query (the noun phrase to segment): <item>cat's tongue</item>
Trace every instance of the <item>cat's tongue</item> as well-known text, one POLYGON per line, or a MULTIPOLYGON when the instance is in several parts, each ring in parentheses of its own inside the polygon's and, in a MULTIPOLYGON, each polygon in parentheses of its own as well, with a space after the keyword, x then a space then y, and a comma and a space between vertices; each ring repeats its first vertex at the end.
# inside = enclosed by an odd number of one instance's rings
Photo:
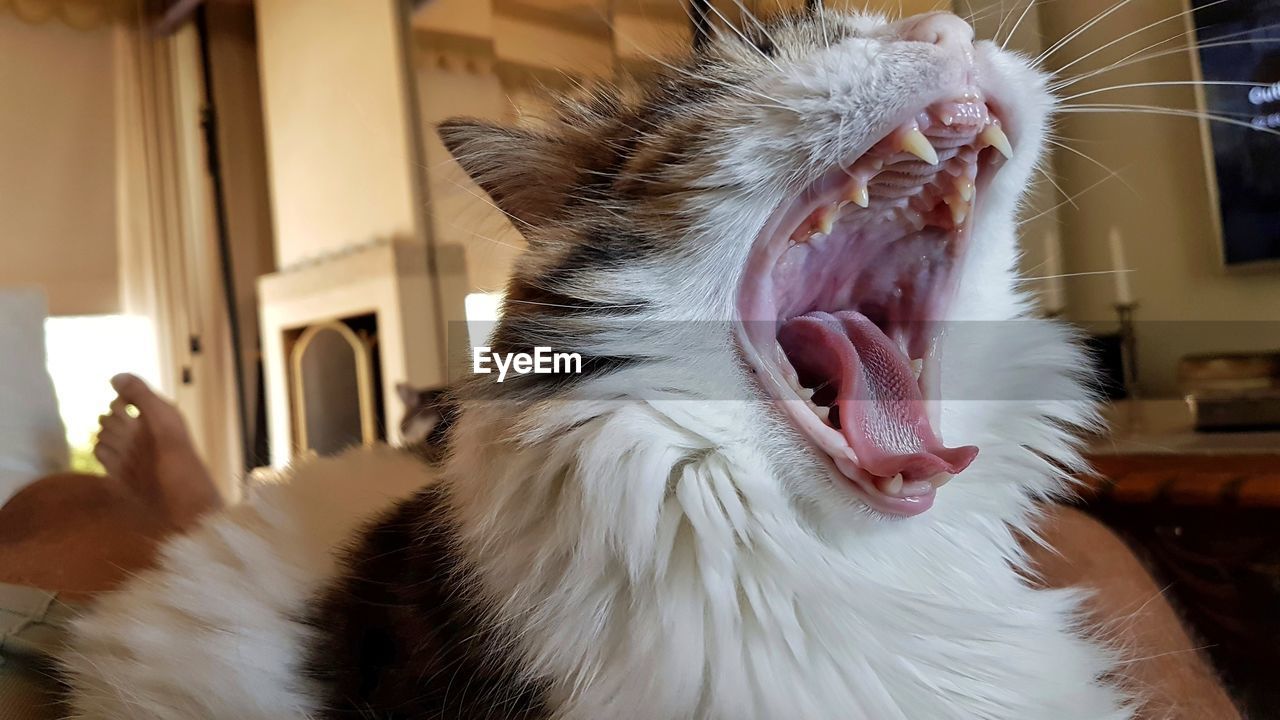
POLYGON ((777 338, 792 364, 803 379, 835 386, 840 430, 856 456, 857 465, 875 477, 890 478, 901 473, 905 481, 927 480, 944 473, 957 474, 970 464, 978 452, 976 447, 945 448, 930 423, 915 372, 900 347, 863 314, 851 310, 834 313, 815 312, 783 322, 777 338))

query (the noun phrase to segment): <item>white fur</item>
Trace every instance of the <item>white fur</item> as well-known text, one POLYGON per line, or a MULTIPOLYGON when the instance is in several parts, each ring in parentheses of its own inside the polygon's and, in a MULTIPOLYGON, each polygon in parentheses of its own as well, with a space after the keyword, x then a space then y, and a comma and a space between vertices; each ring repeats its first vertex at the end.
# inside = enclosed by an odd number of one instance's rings
POLYGON ((124 590, 104 597, 75 626, 75 639, 63 659, 72 688, 72 717, 99 720, 167 720, 213 718, 232 720, 282 720, 307 718, 315 710, 316 694, 298 674, 297 664, 311 631, 298 617, 320 584, 334 575, 336 553, 351 540, 358 527, 394 501, 431 481, 422 464, 402 453, 383 449, 353 452, 339 458, 306 462, 280 484, 260 488, 250 499, 165 545, 159 567, 132 579, 124 590))
MULTIPOLYGON (((1033 166, 1051 104, 1035 71, 988 45, 979 49, 991 85, 1005 93, 1019 155, 985 197, 978 237, 961 277, 954 319, 1019 324, 1018 332, 951 333, 944 356, 945 402, 941 430, 949 445, 978 444, 978 461, 940 492, 935 509, 907 521, 887 521, 856 505, 771 405, 742 391, 751 386, 728 334, 673 324, 666 333, 596 333, 592 352, 656 358, 535 406, 489 401, 466 404, 455 432, 456 447, 442 477, 495 619, 518 639, 518 659, 529 676, 549 681, 555 720, 948 719, 1122 720, 1131 716, 1125 696, 1104 681, 1115 659, 1076 628, 1079 595, 1030 589, 1015 569, 1026 563, 1013 529, 1029 532, 1036 500, 1061 491, 1064 468, 1081 464, 1063 425, 1089 425, 1095 418, 1077 373, 1083 365, 1062 327, 1025 318, 1029 301, 1016 289, 1014 211, 1033 166)), ((304 718, 317 701, 294 671, 307 629, 290 618, 333 570, 332 551, 377 504, 351 486, 370 479, 396 483, 396 492, 427 481, 422 468, 375 451, 304 466, 294 484, 218 520, 169 546, 163 571, 146 575, 82 622, 72 666, 80 716, 88 718, 304 718), (300 524, 292 504, 352 509, 342 520, 300 524)), ((782 76, 762 72, 760 105, 730 108, 737 131, 707 169, 708 187, 741 180, 749 192, 708 191, 697 201, 700 218, 685 263, 657 274, 643 264, 610 272, 599 295, 652 299, 657 319, 721 320, 731 316, 748 243, 783 194, 782 179, 807 177, 892 126, 896 112, 920 105, 955 79, 917 48, 891 62, 868 40, 854 40, 808 56, 782 76)))

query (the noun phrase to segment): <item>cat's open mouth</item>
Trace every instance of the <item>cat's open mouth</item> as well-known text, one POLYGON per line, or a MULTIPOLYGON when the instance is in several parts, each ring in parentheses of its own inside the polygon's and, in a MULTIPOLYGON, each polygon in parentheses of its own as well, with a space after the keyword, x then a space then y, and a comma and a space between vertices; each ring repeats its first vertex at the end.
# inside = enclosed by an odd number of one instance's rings
POLYGON ((1013 151, 999 121, 977 90, 931 105, 858 157, 845 160, 772 216, 755 245, 740 294, 741 340, 746 358, 762 384, 799 431, 828 458, 869 506, 889 515, 919 515, 932 506, 937 488, 968 466, 978 453, 977 447, 946 447, 938 437, 939 348, 946 308, 953 293, 956 267, 967 249, 976 205, 991 173, 1013 151))

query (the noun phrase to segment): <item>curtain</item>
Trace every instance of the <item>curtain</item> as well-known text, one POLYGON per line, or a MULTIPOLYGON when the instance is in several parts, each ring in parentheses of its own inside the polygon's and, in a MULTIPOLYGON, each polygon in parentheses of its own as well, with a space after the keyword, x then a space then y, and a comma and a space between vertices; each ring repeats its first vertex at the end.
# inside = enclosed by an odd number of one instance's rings
POLYGON ((215 227, 199 117, 203 98, 198 39, 190 26, 169 37, 155 36, 143 3, 138 0, 131 15, 117 26, 114 39, 117 152, 117 210, 119 243, 119 271, 123 310, 151 318, 156 331, 161 372, 160 389, 173 398, 183 412, 198 448, 226 497, 236 499, 243 471, 238 402, 231 354, 230 331, 220 273, 215 227))
POLYGON ((59 22, 31 24, 0 6, 0 259, 0 286, 35 285, 45 289, 52 315, 82 315, 118 312, 114 199, 114 144, 112 82, 112 28, 105 26, 80 30, 59 22))

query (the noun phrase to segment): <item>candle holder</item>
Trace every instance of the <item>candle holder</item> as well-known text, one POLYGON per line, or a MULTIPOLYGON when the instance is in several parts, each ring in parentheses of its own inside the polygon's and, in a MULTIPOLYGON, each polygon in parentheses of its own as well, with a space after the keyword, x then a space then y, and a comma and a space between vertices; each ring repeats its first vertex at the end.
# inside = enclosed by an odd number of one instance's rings
POLYGON ((1126 303, 1117 303, 1113 306, 1117 314, 1119 322, 1119 334, 1121 350, 1121 361, 1124 387, 1127 399, 1134 401, 1139 400, 1138 373, 1136 339, 1136 332, 1134 324, 1134 316, 1137 306, 1136 301, 1126 303))

